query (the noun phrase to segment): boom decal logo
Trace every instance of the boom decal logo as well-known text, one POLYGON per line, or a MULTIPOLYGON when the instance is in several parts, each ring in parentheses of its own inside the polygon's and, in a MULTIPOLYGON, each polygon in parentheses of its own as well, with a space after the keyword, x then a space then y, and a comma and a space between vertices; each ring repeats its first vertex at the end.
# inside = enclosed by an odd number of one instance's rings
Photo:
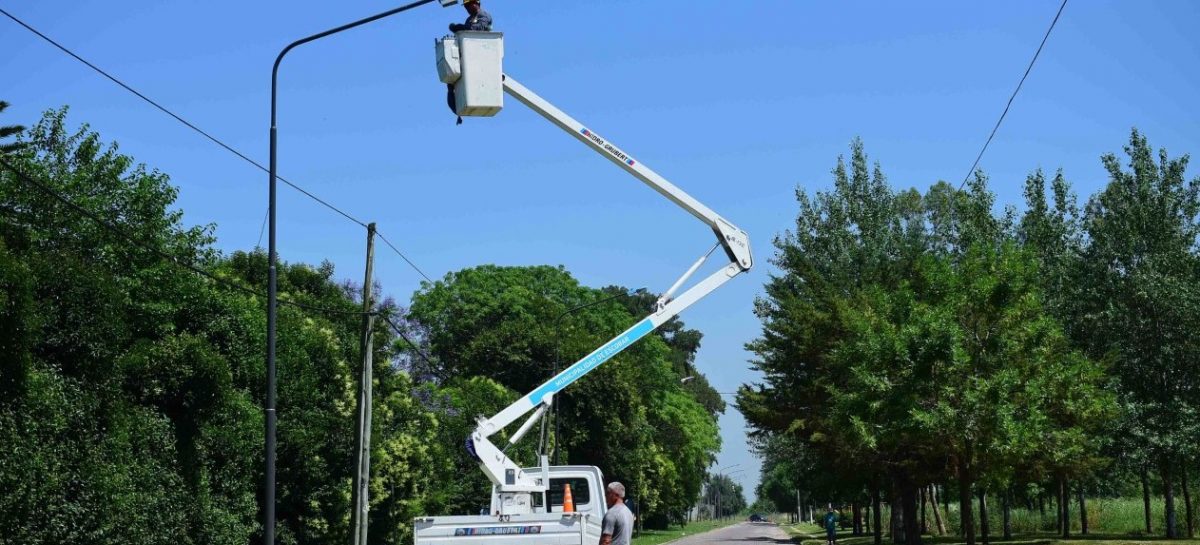
POLYGON ((630 166, 633 166, 637 163, 631 157, 614 146, 608 143, 602 138, 597 135, 586 128, 581 128, 580 133, 585 136, 593 143, 597 146, 603 149, 621 161, 630 166))

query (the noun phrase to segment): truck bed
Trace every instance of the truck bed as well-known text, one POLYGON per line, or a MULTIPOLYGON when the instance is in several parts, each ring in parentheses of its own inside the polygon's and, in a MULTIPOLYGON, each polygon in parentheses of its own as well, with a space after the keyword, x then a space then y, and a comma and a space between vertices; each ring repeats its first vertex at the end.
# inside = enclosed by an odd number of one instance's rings
POLYGON ((448 545, 471 544, 504 545, 595 545, 599 543, 601 528, 599 517, 588 513, 552 513, 546 514, 511 515, 506 517, 490 516, 446 516, 417 518, 414 523, 414 545, 448 545))

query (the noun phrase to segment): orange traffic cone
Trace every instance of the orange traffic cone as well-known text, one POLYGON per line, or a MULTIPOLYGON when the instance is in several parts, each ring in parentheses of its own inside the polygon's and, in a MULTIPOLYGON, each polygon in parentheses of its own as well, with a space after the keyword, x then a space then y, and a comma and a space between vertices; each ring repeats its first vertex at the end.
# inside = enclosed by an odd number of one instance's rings
POLYGON ((571 513, 575 512, 575 507, 572 494, 571 489, 569 484, 564 484, 563 507, 562 512, 567 513, 571 513))

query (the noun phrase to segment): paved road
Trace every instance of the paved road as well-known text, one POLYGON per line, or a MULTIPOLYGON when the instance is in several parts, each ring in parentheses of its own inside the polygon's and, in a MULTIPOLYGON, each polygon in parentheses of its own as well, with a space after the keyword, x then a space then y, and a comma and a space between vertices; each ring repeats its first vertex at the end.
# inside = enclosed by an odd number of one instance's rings
POLYGON ((774 545, 791 544, 792 542, 784 531, 773 524, 765 523, 752 523, 746 522, 698 535, 686 537, 670 543, 673 545, 707 545, 718 544, 741 545, 757 544, 774 545))

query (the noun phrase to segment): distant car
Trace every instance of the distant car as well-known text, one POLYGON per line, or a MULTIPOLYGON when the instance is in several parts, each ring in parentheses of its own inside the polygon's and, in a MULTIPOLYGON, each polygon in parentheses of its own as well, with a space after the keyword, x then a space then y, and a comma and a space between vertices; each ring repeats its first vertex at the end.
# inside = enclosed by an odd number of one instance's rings
POLYGON ((750 523, 751 522, 765 522, 766 520, 762 515, 758 514, 752 514, 749 518, 750 523))

